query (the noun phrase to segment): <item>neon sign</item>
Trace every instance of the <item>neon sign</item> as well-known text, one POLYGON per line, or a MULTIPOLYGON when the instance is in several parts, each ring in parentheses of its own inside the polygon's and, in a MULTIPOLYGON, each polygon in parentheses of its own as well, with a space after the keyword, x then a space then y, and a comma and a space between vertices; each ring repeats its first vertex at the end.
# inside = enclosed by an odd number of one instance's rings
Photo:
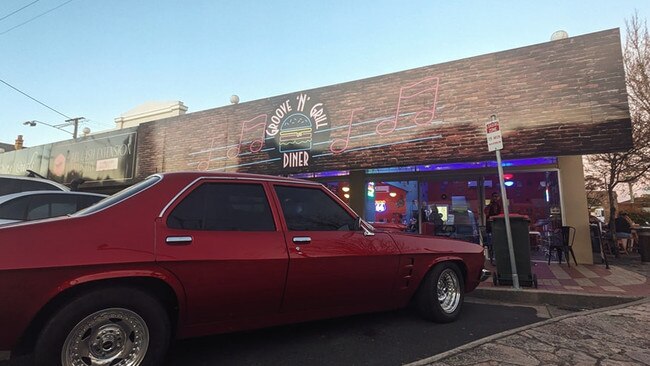
POLYGON ((375 211, 378 212, 385 212, 387 208, 386 205, 386 201, 384 200, 376 200, 375 203, 375 211))

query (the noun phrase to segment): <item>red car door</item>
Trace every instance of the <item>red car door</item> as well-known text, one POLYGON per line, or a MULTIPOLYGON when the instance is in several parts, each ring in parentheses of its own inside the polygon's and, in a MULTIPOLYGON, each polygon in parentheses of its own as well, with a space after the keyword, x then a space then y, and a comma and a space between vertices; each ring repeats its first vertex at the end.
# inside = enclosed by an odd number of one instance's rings
POLYGON ((276 185, 275 190, 285 219, 287 232, 286 237, 290 259, 290 263, 282 312, 319 311, 338 313, 347 313, 386 308, 389 303, 389 298, 397 276, 399 261, 399 252, 388 234, 378 233, 372 236, 365 236, 363 230, 357 228, 357 219, 323 188, 276 185))
POLYGON ((187 322, 191 325, 230 321, 244 318, 251 319, 279 313, 287 273, 288 255, 283 235, 269 203, 267 191, 269 187, 262 183, 243 183, 231 180, 202 180, 194 185, 167 209, 157 223, 157 240, 156 257, 158 262, 177 276, 185 289, 187 301, 187 322))

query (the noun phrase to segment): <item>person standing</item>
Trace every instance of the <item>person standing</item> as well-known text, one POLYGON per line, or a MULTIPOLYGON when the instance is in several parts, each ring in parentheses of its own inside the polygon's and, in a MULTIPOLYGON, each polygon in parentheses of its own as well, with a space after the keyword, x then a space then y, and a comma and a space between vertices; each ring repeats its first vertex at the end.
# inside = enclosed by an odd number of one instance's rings
POLYGON ((502 212, 502 207, 499 194, 496 192, 492 192, 491 199, 489 205, 485 208, 486 214, 486 231, 491 234, 491 225, 490 218, 494 216, 500 215, 502 212))

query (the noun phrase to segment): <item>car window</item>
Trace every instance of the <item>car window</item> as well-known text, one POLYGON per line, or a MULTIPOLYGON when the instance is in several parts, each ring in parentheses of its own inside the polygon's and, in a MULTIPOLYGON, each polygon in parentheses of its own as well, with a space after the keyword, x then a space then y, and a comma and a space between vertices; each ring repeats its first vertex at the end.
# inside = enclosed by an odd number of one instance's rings
POLYGON ((276 186, 275 189, 281 204, 283 213, 289 230, 294 231, 319 231, 354 230, 356 226, 356 218, 351 215, 338 203, 323 191, 317 188, 292 187, 288 186, 276 186))
POLYGON ((16 179, 0 178, 0 195, 4 195, 12 193, 20 192, 21 191, 21 187, 20 180, 16 179))
POLYGON ((14 193, 29 191, 41 191, 45 190, 50 191, 58 191, 63 190, 58 186, 50 183, 46 181, 41 181, 28 179, 0 177, 0 195, 4 195, 14 193))
POLYGON ((0 219, 17 220, 25 220, 27 208, 29 203, 29 197, 19 197, 6 202, 0 205, 0 219))
POLYGON ((77 211, 77 197, 73 195, 57 195, 43 194, 32 196, 31 198, 27 213, 26 220, 32 220, 52 217, 63 216, 77 211))
POLYGON ((43 182, 28 180, 24 180, 22 183, 21 191, 33 191, 50 190, 54 190, 58 191, 61 189, 59 189, 55 186, 54 185, 43 182))
POLYGON ((74 215, 85 215, 94 213, 118 203, 152 186, 156 183, 161 180, 161 177, 157 175, 153 175, 148 177, 144 180, 136 184, 122 190, 102 200, 96 204, 79 211, 74 215))
POLYGON ((204 183, 195 189, 174 208, 166 220, 169 228, 215 231, 275 231, 276 229, 271 210, 263 186, 259 184, 217 183, 204 183))
POLYGON ((80 210, 88 207, 102 200, 105 197, 101 197, 92 195, 85 195, 81 196, 77 196, 77 210, 80 210))

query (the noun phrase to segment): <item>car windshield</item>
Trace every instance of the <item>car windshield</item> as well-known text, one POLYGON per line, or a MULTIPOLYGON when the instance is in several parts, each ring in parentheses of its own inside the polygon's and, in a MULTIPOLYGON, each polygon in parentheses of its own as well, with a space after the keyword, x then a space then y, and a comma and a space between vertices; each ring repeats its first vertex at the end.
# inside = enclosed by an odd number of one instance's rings
POLYGON ((153 175, 140 182, 132 186, 118 192, 117 193, 102 200, 96 204, 70 215, 72 216, 80 216, 94 213, 102 210, 126 199, 146 189, 161 180, 161 177, 157 175, 153 175))

